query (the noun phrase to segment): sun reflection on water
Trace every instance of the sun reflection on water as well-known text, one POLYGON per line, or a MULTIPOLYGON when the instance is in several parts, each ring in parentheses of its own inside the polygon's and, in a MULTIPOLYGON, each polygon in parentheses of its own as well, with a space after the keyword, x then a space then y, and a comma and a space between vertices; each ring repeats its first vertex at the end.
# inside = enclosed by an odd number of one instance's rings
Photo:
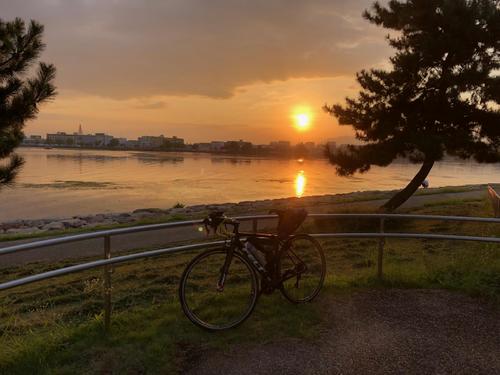
POLYGON ((297 173, 294 183, 295 187, 295 193, 296 197, 301 198, 304 193, 305 188, 307 180, 303 170, 302 170, 297 173))

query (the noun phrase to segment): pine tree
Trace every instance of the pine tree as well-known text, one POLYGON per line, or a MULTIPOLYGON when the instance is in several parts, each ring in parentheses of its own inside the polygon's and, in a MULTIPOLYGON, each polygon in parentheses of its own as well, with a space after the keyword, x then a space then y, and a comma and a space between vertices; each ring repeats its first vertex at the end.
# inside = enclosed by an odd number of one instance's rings
POLYGON ((32 68, 44 47, 42 40, 43 32, 43 25, 31 20, 27 28, 23 20, 17 18, 13 21, 9 22, 0 21, 0 186, 12 183, 23 164, 23 159, 13 151, 19 146, 24 137, 23 129, 26 122, 35 118, 39 109, 39 104, 48 100, 56 94, 53 83, 55 76, 55 67, 49 64, 39 63, 37 69, 32 68))
POLYGON ((479 162, 499 162, 500 156, 500 1, 486 0, 412 0, 404 1, 390 0, 385 7, 376 2, 364 15, 367 20, 392 31, 387 37, 390 46, 396 50, 390 60, 391 68, 387 70, 379 69, 363 70, 357 74, 357 80, 361 88, 357 98, 346 98, 345 105, 324 106, 326 111, 338 118, 340 125, 351 125, 362 145, 351 145, 330 155, 330 162, 334 164, 339 175, 350 175, 356 172, 367 172, 372 165, 387 166, 397 158, 404 158, 423 165, 410 183, 380 208, 385 211, 393 211, 406 201, 418 188, 431 170, 435 162, 448 155, 456 156, 464 159, 472 158, 479 162))

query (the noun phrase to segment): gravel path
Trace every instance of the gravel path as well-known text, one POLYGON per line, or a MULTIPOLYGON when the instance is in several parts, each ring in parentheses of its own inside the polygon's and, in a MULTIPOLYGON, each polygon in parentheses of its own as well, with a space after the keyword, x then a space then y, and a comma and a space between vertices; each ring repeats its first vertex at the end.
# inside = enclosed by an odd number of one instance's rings
POLYGON ((438 290, 373 290, 347 295, 343 295, 319 301, 324 304, 327 323, 324 330, 313 343, 294 339, 254 346, 233 346, 229 352, 205 352, 198 361, 187 370, 187 374, 240 374, 426 374, 500 374, 500 312, 497 308, 458 293, 438 290))

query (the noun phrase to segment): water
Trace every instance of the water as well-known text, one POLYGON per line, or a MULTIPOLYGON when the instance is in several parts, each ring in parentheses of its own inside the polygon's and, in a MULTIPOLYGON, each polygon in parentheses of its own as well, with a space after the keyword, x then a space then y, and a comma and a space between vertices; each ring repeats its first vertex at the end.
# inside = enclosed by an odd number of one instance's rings
MULTIPOLYGON (((235 202, 249 200, 342 193, 367 190, 384 190, 402 188, 412 177, 420 166, 399 162, 385 168, 374 167, 369 173, 348 178, 336 176, 333 167, 325 160, 275 160, 246 157, 231 157, 205 154, 83 150, 21 148, 19 153, 25 157, 26 163, 13 188, 6 188, 0 191, 1 201, 0 222, 22 218, 68 217, 82 214, 130 211, 139 208, 152 207, 169 208, 178 202, 187 205, 207 203, 235 202)), ((500 164, 486 165, 455 160, 448 160, 435 165, 430 176, 430 183, 432 187, 500 182, 500 164)))

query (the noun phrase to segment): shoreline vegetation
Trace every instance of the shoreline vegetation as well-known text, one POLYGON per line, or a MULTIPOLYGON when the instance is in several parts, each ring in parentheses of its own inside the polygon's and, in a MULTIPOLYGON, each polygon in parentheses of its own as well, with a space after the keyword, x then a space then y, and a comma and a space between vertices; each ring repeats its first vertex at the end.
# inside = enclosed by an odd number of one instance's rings
MULTIPOLYGON (((310 213, 323 212, 348 212, 353 210, 358 211, 374 212, 383 200, 388 199, 395 193, 394 189, 389 191, 363 191, 339 194, 271 199, 252 201, 243 201, 236 203, 202 204, 186 206, 180 202, 170 208, 140 208, 131 212, 99 213, 88 215, 78 215, 61 218, 27 219, 21 219, 0 223, 0 241, 7 241, 25 238, 31 238, 115 228, 120 227, 149 224, 163 222, 204 218, 210 211, 219 210, 233 216, 255 214, 265 214, 271 209, 289 207, 305 207, 310 213), (360 203, 373 203, 362 205, 360 203)), ((444 194, 480 194, 486 191, 486 185, 463 185, 424 189, 419 190, 414 197, 437 196, 444 194)))

